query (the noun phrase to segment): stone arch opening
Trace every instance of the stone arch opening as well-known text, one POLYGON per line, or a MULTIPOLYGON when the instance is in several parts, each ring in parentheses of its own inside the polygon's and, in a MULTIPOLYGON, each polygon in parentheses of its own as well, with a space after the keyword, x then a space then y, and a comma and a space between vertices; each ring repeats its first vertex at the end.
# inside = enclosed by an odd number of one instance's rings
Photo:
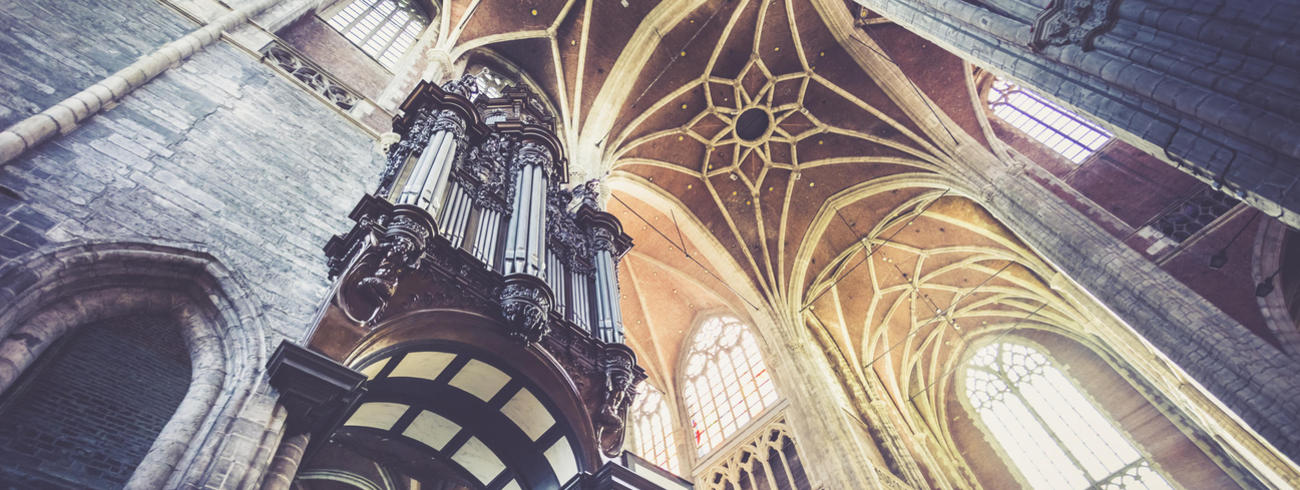
POLYGON ((144 316, 158 318, 179 337, 191 367, 184 392, 136 468, 132 468, 125 488, 173 488, 202 475, 226 442, 215 434, 227 428, 218 421, 236 415, 261 381, 254 373, 265 363, 264 331, 239 280, 210 255, 157 244, 106 243, 68 246, 14 262, 0 269, 0 282, 14 285, 14 299, 0 308, 0 393, 6 393, 46 355, 58 355, 60 342, 76 342, 87 329, 115 319, 144 316))
POLYGON ((187 348, 174 318, 153 313, 135 313, 88 323, 61 337, 0 397, 0 459, 10 463, 0 467, 0 480, 25 488, 69 485, 90 488, 119 487, 125 484, 183 399, 189 387, 192 369, 187 348))

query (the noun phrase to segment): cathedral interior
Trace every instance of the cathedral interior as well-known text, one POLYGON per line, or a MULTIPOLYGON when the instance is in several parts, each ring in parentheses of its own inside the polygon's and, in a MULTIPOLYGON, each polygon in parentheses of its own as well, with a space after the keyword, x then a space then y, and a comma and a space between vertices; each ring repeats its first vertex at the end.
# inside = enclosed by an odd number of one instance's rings
POLYGON ((1300 6, 1285 0, 0 0, 0 488, 486 490, 1136 489, 1300 488, 1300 6))

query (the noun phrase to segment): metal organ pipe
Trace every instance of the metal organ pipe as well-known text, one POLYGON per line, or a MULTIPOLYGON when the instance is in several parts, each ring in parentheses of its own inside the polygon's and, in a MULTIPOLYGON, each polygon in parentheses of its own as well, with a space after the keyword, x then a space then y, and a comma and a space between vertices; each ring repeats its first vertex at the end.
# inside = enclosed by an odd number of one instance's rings
POLYGON ((573 313, 572 318, 575 323, 581 327, 590 328, 591 324, 591 311, 588 296, 592 278, 588 275, 575 272, 571 274, 573 303, 572 308, 573 313))
POLYGON ((515 203, 508 231, 505 270, 506 274, 525 273, 542 278, 545 268, 545 208, 547 187, 546 182, 545 166, 550 164, 550 156, 548 151, 536 142, 526 142, 521 145, 517 158, 522 160, 517 173, 515 203))
POLYGON ((437 206, 443 202, 449 182, 448 180, 454 159, 455 139, 449 132, 443 131, 444 136, 440 142, 429 172, 429 176, 420 192, 419 205, 433 213, 438 211, 437 206))
POLYGON ((429 169, 442 140, 446 137, 446 132, 435 132, 430 138, 425 148, 417 159, 415 167, 408 178, 398 199, 398 204, 417 204, 421 189, 423 188, 429 176, 429 169))
POLYGON ((455 113, 449 110, 443 110, 438 113, 433 124, 434 131, 419 158, 398 199, 398 204, 412 204, 422 207, 437 216, 446 198, 451 169, 455 162, 458 144, 464 137, 464 121, 455 113))
POLYGON ((596 252, 596 269, 597 317, 598 321, 597 334, 601 340, 611 343, 621 343, 623 339, 621 313, 618 301, 618 291, 616 267, 611 252, 607 249, 601 248, 596 252))

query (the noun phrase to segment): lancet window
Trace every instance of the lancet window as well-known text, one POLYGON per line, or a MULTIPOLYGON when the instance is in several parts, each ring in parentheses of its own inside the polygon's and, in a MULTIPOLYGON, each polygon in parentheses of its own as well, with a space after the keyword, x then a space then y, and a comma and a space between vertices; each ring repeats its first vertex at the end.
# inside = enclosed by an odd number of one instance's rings
POLYGON ((965 369, 965 392, 971 407, 997 446, 1030 487, 1060 489, 1172 489, 1170 484, 1096 405, 1041 352, 1034 347, 1014 342, 1000 342, 981 347, 968 362, 965 369))
POLYGON ((690 415, 692 429, 699 454, 707 454, 778 400, 778 396, 760 352, 755 338, 746 325, 732 317, 715 317, 705 322, 698 330, 686 359, 683 397, 690 415))
POLYGON ((1004 79, 998 78, 993 81, 987 97, 990 108, 995 115, 1067 159, 1077 164, 1081 163, 1107 143, 1113 136, 1095 124, 1045 99, 1041 96, 1004 79))
POLYGON ((674 438, 674 428, 669 405, 662 392, 647 384, 643 384, 644 390, 633 404, 630 416, 635 428, 636 454, 670 472, 680 474, 679 469, 677 448, 674 438))
POLYGON ((406 51, 412 46, 421 33, 429 23, 429 17, 415 0, 352 0, 349 4, 335 13, 328 21, 329 25, 337 30, 346 38, 385 67, 392 68, 406 51))

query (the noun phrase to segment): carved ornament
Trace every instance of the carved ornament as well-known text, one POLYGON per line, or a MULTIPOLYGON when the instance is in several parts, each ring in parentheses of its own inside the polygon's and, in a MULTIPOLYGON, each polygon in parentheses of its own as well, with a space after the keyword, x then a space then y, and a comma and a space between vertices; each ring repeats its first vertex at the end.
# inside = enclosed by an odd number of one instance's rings
POLYGON ((636 394, 635 386, 639 380, 636 374, 636 359, 631 349, 622 344, 607 344, 601 352, 599 364, 604 379, 603 396, 595 420, 599 442, 602 452, 608 457, 616 457, 621 453, 625 434, 625 422, 628 409, 636 394))
POLYGON ((1113 27, 1117 18, 1117 10, 1120 0, 1052 0, 1044 11, 1039 14, 1032 27, 1033 39, 1029 45, 1036 51, 1048 46, 1063 46, 1077 43, 1084 51, 1093 50, 1093 40, 1113 27))
POLYGON ((507 323, 507 334, 528 344, 538 343, 550 330, 549 316, 553 300, 553 293, 543 280, 529 274, 513 274, 505 277, 505 283, 500 296, 502 314, 507 323))

